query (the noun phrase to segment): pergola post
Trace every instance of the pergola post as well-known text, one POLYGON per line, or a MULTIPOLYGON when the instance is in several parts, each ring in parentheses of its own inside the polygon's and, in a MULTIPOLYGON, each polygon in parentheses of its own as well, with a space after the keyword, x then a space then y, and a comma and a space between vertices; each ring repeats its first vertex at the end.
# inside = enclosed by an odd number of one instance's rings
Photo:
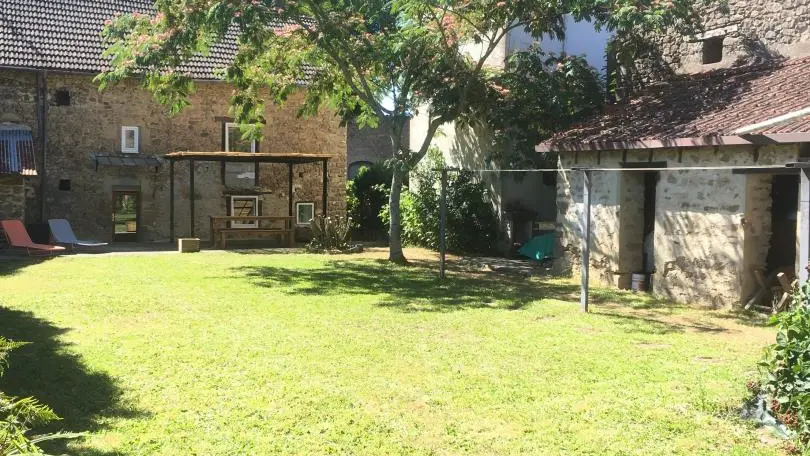
POLYGON ((323 159, 322 164, 323 169, 322 172, 323 181, 322 206, 322 214, 325 218, 327 214, 328 194, 328 159, 323 159))
POLYGON ((587 313, 589 309, 589 278, 591 231, 591 173, 587 170, 583 170, 583 206, 581 226, 582 226, 582 255, 581 278, 581 295, 580 297, 581 311, 587 313))
POLYGON ((810 169, 806 168, 802 168, 800 173, 799 216, 799 250, 798 254, 799 260, 799 275, 800 283, 805 283, 808 279, 808 274, 807 266, 810 265, 810 169))
POLYGON ((170 242, 175 243, 175 161, 170 159, 169 162, 169 194, 170 198, 169 205, 169 221, 170 225, 169 230, 170 238, 170 242))
POLYGON ((195 162, 193 159, 189 161, 189 171, 190 175, 189 180, 189 187, 190 209, 190 229, 191 237, 195 237, 195 170, 195 162))
MULTIPOLYGON (((288 216, 293 218, 294 214, 294 197, 293 195, 294 191, 293 180, 294 176, 293 171, 293 164, 288 162, 288 216)), ((292 226, 289 227, 292 228, 292 226)))

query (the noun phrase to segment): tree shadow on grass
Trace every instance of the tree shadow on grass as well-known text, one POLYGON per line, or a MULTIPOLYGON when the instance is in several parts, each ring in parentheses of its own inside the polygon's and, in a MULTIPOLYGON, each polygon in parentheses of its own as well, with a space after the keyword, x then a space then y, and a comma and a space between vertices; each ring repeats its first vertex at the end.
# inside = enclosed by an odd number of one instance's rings
POLYGON ((18 254, 20 253, 9 254, 7 249, 5 250, 0 250, 0 277, 9 276, 16 274, 27 267, 42 263, 53 258, 52 256, 29 257, 18 254))
MULTIPOLYGON (((519 310, 533 302, 545 299, 568 301, 579 301, 579 286, 559 280, 492 273, 461 273, 449 274, 446 280, 441 280, 435 270, 418 267, 406 267, 394 265, 383 260, 373 261, 347 261, 337 260, 328 262, 324 267, 308 269, 267 266, 246 266, 232 269, 239 275, 262 287, 271 288, 292 295, 313 295, 324 296, 344 294, 369 294, 380 295, 378 306, 406 312, 446 312, 482 308, 509 310, 519 310)), ((593 289, 591 295, 593 304, 609 302, 625 306, 649 307, 671 305, 665 302, 643 296, 598 289, 593 289)))
MULTIPOLYGON (((122 392, 113 379, 105 373, 93 371, 85 365, 81 358, 72 353, 68 344, 61 340, 61 336, 70 330, 57 327, 31 313, 0 307, 0 335, 12 340, 30 343, 10 353, 10 368, 0 380, 0 389, 13 396, 22 397, 33 396, 53 409, 63 419, 46 428, 35 430, 41 432, 65 431, 70 432, 92 432, 103 428, 104 419, 119 417, 130 418, 145 416, 141 412, 122 403, 122 392)), ((68 441, 55 441, 48 444, 46 448, 50 453, 105 456, 117 454, 100 452, 90 449, 68 449, 68 441)), ((82 448, 79 441, 70 446, 82 448)))

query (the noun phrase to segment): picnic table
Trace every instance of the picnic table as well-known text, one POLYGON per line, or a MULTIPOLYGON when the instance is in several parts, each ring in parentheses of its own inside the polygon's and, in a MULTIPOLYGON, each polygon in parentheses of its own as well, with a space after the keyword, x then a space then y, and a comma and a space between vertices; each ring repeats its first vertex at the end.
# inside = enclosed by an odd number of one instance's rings
POLYGON ((217 247, 226 248, 227 239, 232 236, 247 235, 257 235, 278 236, 282 239, 286 239, 288 247, 294 247, 294 225, 295 217, 289 216, 210 216, 211 240, 212 246, 217 247), (256 227, 234 227, 231 222, 244 223, 256 222, 256 227), (275 226, 265 226, 271 224, 275 226), (266 222, 263 228, 263 222, 266 222))

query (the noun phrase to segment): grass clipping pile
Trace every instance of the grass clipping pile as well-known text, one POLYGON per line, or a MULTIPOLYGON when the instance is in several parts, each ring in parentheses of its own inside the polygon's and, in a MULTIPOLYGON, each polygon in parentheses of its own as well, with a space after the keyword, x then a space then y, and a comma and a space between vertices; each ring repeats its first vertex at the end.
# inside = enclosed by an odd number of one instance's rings
POLYGON ((312 234, 312 240, 307 246, 307 250, 312 253, 345 254, 358 253, 362 253, 363 249, 362 245, 356 244, 352 244, 350 239, 351 227, 351 219, 346 217, 319 216, 314 217, 311 224, 312 234))

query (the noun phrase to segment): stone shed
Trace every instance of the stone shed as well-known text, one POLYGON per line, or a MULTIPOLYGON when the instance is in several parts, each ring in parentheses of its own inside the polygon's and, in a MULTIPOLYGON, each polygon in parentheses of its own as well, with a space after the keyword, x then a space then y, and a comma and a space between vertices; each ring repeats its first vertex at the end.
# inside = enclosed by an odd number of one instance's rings
POLYGON ((800 58, 674 77, 652 86, 623 106, 612 106, 609 112, 538 146, 538 151, 559 153, 558 203, 558 269, 579 273, 581 266, 585 205, 590 201, 590 281, 619 288, 630 288, 632 273, 649 273, 653 293, 685 303, 725 306, 743 304, 758 290, 757 273, 769 278, 782 271, 791 276, 807 276, 803 266, 810 260, 810 185, 806 168, 810 153, 810 58, 800 58))
POLYGON ((106 67, 100 35, 104 21, 120 13, 152 11, 152 0, 144 0, 32 2, 27 0, 0 0, 0 123, 24 126, 32 132, 37 176, 0 175, 0 195, 4 195, 0 216, 21 219, 34 226, 52 218, 68 218, 79 236, 107 241, 168 241, 171 234, 209 236, 209 215, 239 215, 296 216, 300 230, 305 232, 312 214, 345 215, 345 184, 347 168, 347 130, 332 111, 304 120, 297 116, 306 87, 291 96, 284 108, 268 104, 262 142, 242 141, 240 127, 228 116, 232 88, 217 78, 218 71, 230 63, 236 51, 236 42, 228 39, 214 47, 208 56, 196 58, 180 69, 195 78, 197 91, 190 98, 191 106, 172 118, 137 81, 128 81, 100 92, 92 78, 106 67), (307 153, 328 156, 327 179, 323 179, 323 164, 231 163, 197 163, 195 194, 188 194, 189 163, 177 163, 175 183, 177 190, 174 203, 178 213, 188 214, 192 199, 197 209, 194 220, 181 216, 170 226, 169 168, 165 155, 177 151, 277 154, 307 153), (329 199, 323 199, 325 181, 329 199))

